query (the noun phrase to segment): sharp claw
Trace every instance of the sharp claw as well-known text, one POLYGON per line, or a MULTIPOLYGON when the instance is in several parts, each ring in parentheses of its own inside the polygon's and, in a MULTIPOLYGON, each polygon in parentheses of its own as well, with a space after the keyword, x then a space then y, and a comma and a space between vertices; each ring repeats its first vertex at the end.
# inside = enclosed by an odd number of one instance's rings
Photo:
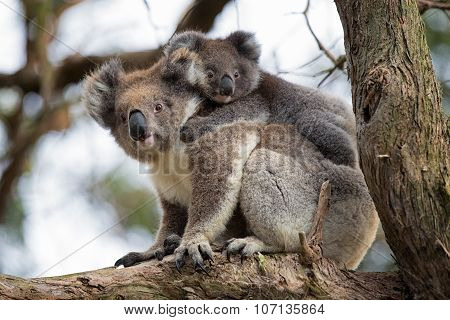
POLYGON ((229 250, 226 250, 226 253, 227 259, 230 263, 231 261, 231 254, 229 250))
POLYGON ((236 238, 232 238, 230 239, 225 241, 224 245, 223 243, 222 251, 226 250, 230 243, 234 241, 235 239, 236 238))
POLYGON ((184 259, 184 258, 180 259, 177 259, 176 262, 176 267, 177 271, 181 274, 181 269, 184 265, 185 264, 184 259))
POLYGON ((228 244, 229 243, 225 242, 222 247, 221 250, 222 252, 226 250, 228 246, 228 244))
POLYGON ((202 263, 196 262, 195 261, 195 265, 194 267, 197 272, 198 270, 199 269, 205 273, 205 274, 209 276, 209 275, 208 271, 207 271, 202 263))
POLYGON ((199 246, 201 255, 204 261, 205 260, 214 261, 213 257, 211 252, 204 250, 206 251, 202 251, 199 246))
POLYGON ((160 261, 162 261, 164 257, 164 253, 160 251, 159 251, 155 252, 155 254, 156 258, 160 261))
POLYGON ((118 266, 123 265, 122 259, 120 259, 116 261, 114 265, 116 267, 120 267, 118 266))

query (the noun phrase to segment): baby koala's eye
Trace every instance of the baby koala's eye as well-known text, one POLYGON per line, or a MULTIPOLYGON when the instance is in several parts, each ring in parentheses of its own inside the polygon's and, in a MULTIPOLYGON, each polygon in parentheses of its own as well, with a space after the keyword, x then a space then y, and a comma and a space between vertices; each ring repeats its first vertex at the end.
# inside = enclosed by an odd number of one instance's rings
POLYGON ((238 78, 240 76, 238 71, 235 71, 234 76, 234 78, 238 78))
POLYGON ((214 77, 214 72, 211 70, 207 70, 207 72, 206 73, 208 78, 211 79, 214 77))
POLYGON ((154 107, 154 113, 158 113, 159 112, 163 109, 163 105, 161 103, 157 103, 154 107))

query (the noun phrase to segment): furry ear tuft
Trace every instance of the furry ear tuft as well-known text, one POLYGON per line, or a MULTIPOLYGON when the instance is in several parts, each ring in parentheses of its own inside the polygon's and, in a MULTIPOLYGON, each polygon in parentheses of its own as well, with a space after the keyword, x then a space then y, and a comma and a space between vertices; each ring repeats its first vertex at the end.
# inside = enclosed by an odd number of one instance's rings
POLYGON ((203 42, 206 38, 202 33, 194 31, 185 31, 187 32, 178 33, 173 36, 165 47, 163 51, 165 56, 168 57, 173 52, 178 49, 182 48, 186 48, 191 51, 198 52, 203 42))
POLYGON ((235 47, 239 54, 257 63, 259 59, 261 53, 261 49, 260 45, 257 41, 254 33, 247 32, 243 31, 237 31, 230 34, 226 39, 232 43, 235 47))
POLYGON ((116 59, 112 59, 104 64, 85 79, 83 86, 82 98, 90 116, 104 128, 111 129, 115 123, 115 114, 114 110, 115 106, 115 97, 120 77, 124 72, 121 62, 116 59))

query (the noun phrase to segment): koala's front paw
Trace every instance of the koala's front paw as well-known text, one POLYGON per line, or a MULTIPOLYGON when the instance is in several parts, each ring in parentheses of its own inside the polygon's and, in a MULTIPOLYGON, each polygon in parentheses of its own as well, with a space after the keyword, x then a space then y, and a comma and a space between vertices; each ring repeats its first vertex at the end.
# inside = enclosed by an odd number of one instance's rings
POLYGON ((132 266, 140 262, 147 261, 156 258, 161 261, 165 256, 172 254, 179 245, 181 241, 181 237, 175 234, 170 234, 164 241, 163 246, 156 246, 144 252, 131 252, 116 261, 114 265, 116 267, 122 265, 126 267, 132 266))
POLYGON ((188 240, 183 240, 179 247, 175 251, 175 261, 177 270, 181 273, 181 269, 185 264, 185 260, 187 256, 190 256, 193 261, 194 265, 194 269, 197 271, 202 271, 207 274, 209 273, 205 268, 204 261, 208 260, 213 262, 213 253, 208 240, 204 237, 188 240))
POLYGON ((195 141, 201 137, 205 134, 214 131, 215 127, 211 124, 211 120, 207 117, 195 117, 188 120, 185 125, 181 128, 180 133, 180 141, 187 143, 191 143, 195 141))

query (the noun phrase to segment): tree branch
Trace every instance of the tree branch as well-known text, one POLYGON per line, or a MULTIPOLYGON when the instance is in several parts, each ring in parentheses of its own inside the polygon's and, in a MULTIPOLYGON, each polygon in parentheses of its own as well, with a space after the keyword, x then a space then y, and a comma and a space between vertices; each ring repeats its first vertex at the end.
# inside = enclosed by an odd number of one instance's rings
POLYGON ((215 263, 209 272, 210 276, 195 272, 187 267, 182 275, 176 271, 173 257, 166 258, 162 262, 154 261, 144 263, 133 267, 122 269, 107 268, 93 271, 49 278, 25 279, 0 274, 0 299, 316 299, 320 298, 341 299, 399 299, 404 297, 402 281, 397 273, 358 273, 337 270, 333 265, 324 260, 310 269, 302 268, 297 254, 264 256, 263 268, 257 257, 247 260, 242 264, 238 262, 228 262, 222 255, 215 253, 214 258, 215 263))

